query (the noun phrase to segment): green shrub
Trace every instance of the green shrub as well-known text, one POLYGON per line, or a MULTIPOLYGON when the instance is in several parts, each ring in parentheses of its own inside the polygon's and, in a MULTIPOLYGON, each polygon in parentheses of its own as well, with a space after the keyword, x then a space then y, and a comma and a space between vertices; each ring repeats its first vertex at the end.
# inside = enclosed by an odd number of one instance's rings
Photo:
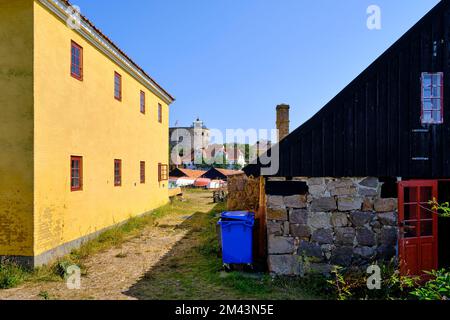
POLYGON ((14 264, 0 264, 0 289, 7 289, 16 287, 22 283, 25 279, 27 274, 25 270, 24 270, 20 267, 14 264))
POLYGON ((333 272, 333 278, 328 280, 328 284, 334 292, 337 299, 342 300, 384 300, 405 299, 410 297, 410 293, 417 284, 419 278, 401 276, 393 263, 385 265, 380 265, 381 271, 381 288, 378 290, 370 290, 367 285, 368 274, 361 270, 345 270, 341 268, 336 268, 333 272))
POLYGON ((427 273, 432 276, 432 280, 428 281, 425 285, 414 290, 411 294, 416 297, 420 300, 446 300, 450 299, 450 272, 444 269, 427 273))

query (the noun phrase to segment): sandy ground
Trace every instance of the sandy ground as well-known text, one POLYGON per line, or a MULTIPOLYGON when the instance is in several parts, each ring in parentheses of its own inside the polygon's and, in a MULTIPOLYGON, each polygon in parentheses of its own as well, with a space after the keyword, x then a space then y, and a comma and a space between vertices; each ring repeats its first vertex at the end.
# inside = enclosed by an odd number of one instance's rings
MULTIPOLYGON (((159 219, 157 226, 152 226, 144 229, 140 236, 129 240, 120 247, 96 254, 88 258, 83 262, 87 269, 87 274, 81 278, 81 290, 69 290, 65 282, 27 283, 17 288, 5 290, 0 290, 0 300, 8 299, 17 300, 30 300, 43 299, 39 294, 46 293, 50 299, 78 300, 83 299, 118 300, 133 300, 134 298, 126 295, 127 290, 136 283, 172 249, 189 232, 184 228, 176 228, 190 217, 186 213, 180 212, 159 219)), ((211 194, 203 193, 194 193, 186 195, 203 208, 199 211, 206 213, 213 208, 211 194)))

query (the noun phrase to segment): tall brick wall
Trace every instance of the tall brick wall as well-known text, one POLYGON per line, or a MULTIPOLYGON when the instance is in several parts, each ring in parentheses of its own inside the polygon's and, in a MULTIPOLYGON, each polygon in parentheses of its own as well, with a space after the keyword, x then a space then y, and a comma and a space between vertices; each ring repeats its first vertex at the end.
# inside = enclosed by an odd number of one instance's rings
POLYGON ((395 257, 397 252, 398 227, 397 198, 384 199, 380 197, 382 184, 376 178, 295 178, 307 183, 310 192, 304 195, 281 196, 267 195, 268 262, 270 271, 275 274, 282 275, 302 275, 312 272, 328 273, 334 265, 346 267, 353 266, 366 266, 375 261, 382 260, 388 261, 395 257))

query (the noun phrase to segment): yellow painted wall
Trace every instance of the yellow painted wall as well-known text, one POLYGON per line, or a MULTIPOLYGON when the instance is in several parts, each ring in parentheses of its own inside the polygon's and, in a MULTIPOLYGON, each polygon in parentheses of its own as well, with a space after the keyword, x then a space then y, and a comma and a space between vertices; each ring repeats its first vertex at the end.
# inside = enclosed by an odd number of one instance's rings
POLYGON ((34 65, 35 117, 34 121, 35 149, 34 157, 35 185, 34 195, 35 203, 35 235, 34 254, 38 255, 58 246, 152 210, 168 202, 168 182, 158 183, 158 162, 168 164, 168 106, 118 66, 35 0, 35 52, 34 65), (72 39, 84 48, 84 80, 80 82, 70 76, 70 51, 72 39), (70 155, 83 156, 84 185, 82 191, 70 192, 70 155), (123 92, 122 103, 114 99, 114 70, 122 74, 123 92), (122 159, 122 187, 114 187, 114 159, 122 159), (146 161, 147 184, 140 185, 140 161, 146 161), (146 92, 146 115, 140 113, 140 89, 146 92), (157 121, 157 103, 163 104, 163 124, 157 121))
POLYGON ((33 256, 33 112, 33 0, 0 0, 0 147, 0 255, 25 256, 33 256))

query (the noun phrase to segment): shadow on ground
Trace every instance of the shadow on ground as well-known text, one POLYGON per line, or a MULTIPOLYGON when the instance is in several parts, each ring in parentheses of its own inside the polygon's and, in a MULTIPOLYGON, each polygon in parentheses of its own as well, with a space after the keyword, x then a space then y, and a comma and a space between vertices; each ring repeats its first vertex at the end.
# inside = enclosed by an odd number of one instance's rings
MULTIPOLYGON (((198 212, 189 217, 181 224, 176 227, 174 232, 182 232, 186 233, 184 237, 173 246, 172 249, 163 256, 156 265, 146 272, 144 276, 123 294, 140 300, 159 299, 202 299, 213 298, 207 288, 214 284, 209 283, 211 276, 217 276, 220 272, 222 267, 220 258, 218 256, 218 242, 215 233, 215 226, 218 220, 215 216, 222 211, 223 205, 216 205, 210 212, 206 213, 202 212, 198 212)), ((159 225, 160 228, 168 228, 171 226, 159 225)))

